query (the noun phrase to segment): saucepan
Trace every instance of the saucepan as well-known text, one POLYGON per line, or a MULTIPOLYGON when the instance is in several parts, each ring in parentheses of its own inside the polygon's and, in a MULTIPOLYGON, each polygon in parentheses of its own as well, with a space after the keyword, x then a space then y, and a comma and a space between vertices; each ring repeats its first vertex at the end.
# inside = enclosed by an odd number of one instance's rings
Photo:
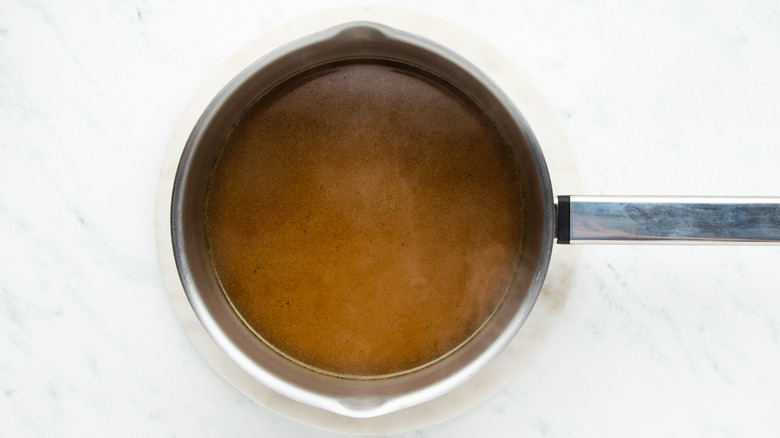
POLYGON ((514 103, 489 77, 457 53, 424 38, 371 22, 355 22, 342 24, 284 45, 256 60, 228 82, 203 112, 186 142, 175 176, 170 214, 173 249, 179 277, 194 312, 209 335, 231 360, 258 382, 291 399, 349 417, 373 417, 424 403, 458 387, 486 366, 509 344, 532 310, 544 283, 554 244, 601 243, 780 243, 780 198, 624 197, 554 196, 543 149, 514 103), (524 192, 525 230, 522 253, 508 292, 490 318, 465 344, 443 358, 411 372, 376 378, 346 378, 318 372, 285 358, 250 331, 226 298, 210 263, 204 229, 204 210, 210 173, 224 140, 234 124, 254 101, 285 79, 333 60, 378 59, 404 63, 442 77, 474 101, 497 124, 514 155, 524 192))

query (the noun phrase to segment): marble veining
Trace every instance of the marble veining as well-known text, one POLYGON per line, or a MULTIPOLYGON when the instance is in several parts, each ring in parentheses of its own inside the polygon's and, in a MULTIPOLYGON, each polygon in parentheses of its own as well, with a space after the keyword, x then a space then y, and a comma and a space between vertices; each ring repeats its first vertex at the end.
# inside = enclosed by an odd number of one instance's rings
MULTIPOLYGON (((198 354, 174 314, 159 271, 154 238, 154 204, 157 179, 166 145, 184 108, 211 71, 239 47, 272 27, 303 14, 352 2, 338 1, 264 2, 237 0, 222 2, 71 2, 6 0, 0 4, 0 279, 0 421, 3 436, 215 436, 339 437, 344 435, 307 426, 264 409, 226 383, 198 354)), ((583 194, 779 195, 780 133, 780 5, 771 1, 591 2, 409 1, 367 3, 398 5, 437 15, 482 36, 515 60, 540 89, 557 114, 577 162, 583 194)), ((532 361, 509 384, 477 407, 440 424, 397 435, 406 437, 501 436, 597 437, 650 436, 774 436, 780 428, 780 247, 597 247, 584 247, 566 306, 532 361)))

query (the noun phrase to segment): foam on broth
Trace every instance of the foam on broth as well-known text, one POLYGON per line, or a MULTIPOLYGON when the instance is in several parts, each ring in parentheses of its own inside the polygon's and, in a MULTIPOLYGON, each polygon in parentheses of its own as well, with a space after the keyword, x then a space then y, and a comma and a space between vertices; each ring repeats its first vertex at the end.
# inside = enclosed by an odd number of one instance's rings
POLYGON ((523 230, 522 189, 514 157, 494 124, 473 102, 449 84, 429 74, 401 64, 382 61, 354 61, 327 65, 298 75, 272 90, 249 108, 228 134, 212 172, 205 209, 205 228, 212 264, 227 298, 247 325, 261 338, 289 358, 321 371, 350 376, 379 376, 407 371, 437 360, 468 340, 490 317, 506 293, 521 254, 523 230))

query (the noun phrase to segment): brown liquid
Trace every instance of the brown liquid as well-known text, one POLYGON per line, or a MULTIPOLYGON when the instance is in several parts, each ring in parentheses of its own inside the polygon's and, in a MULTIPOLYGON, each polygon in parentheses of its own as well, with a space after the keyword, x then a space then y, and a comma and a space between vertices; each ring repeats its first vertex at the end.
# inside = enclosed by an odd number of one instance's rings
POLYGON ((206 205, 205 224, 211 259, 225 293, 237 312, 256 334, 288 357, 322 371, 345 375, 374 376, 407 371, 442 357, 470 338, 488 319, 503 298, 520 257, 523 227, 522 190, 512 154, 490 119, 461 93, 442 81, 400 65, 376 62, 339 63, 301 74, 279 86, 252 106, 241 118, 226 139, 212 173, 206 205))

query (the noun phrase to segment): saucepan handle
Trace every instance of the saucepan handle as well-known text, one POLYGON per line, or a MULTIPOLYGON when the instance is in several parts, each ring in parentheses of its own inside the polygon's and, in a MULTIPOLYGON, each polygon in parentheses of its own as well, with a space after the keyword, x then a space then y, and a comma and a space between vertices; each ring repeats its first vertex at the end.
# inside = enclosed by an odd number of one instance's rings
POLYGON ((761 243, 780 244, 780 197, 628 197, 606 196, 559 196, 556 201, 556 230, 557 242, 561 244, 621 243, 726 244, 756 244, 761 243))

